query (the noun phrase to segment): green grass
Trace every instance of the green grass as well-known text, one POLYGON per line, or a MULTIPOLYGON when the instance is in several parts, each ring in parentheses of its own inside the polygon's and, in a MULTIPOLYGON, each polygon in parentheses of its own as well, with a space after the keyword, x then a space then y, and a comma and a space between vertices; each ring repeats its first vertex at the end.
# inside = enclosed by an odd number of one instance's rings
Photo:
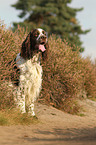
POLYGON ((79 114, 80 117, 84 117, 86 115, 82 113, 79 114))
POLYGON ((9 125, 9 121, 7 117, 3 116, 3 114, 0 114, 0 126, 7 125, 9 125))

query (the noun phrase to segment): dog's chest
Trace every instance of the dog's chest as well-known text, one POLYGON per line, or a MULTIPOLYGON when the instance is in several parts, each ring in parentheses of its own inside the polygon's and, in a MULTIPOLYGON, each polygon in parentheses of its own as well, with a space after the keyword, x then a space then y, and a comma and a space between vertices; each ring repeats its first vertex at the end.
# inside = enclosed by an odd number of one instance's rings
POLYGON ((41 78, 42 76, 42 68, 40 64, 35 62, 36 63, 32 63, 31 60, 27 60, 29 61, 25 61, 27 62, 21 65, 20 64, 21 77, 23 75, 25 79, 30 80, 36 79, 35 80, 38 78, 41 78))
POLYGON ((41 67, 39 60, 38 62, 38 57, 36 57, 34 56, 33 58, 29 60, 25 60, 21 58, 20 59, 17 63, 19 68, 20 68, 20 81, 26 81, 26 79, 28 83, 28 80, 32 82, 34 82, 35 80, 35 82, 40 80, 42 77, 42 65, 41 67))

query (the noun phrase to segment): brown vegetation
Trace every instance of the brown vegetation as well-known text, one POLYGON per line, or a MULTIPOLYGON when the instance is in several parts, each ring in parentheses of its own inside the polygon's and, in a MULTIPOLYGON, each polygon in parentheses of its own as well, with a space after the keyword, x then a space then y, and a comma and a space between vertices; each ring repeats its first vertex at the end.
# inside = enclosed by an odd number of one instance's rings
MULTIPOLYGON (((79 109, 79 107, 76 102, 76 98, 81 98, 85 96, 87 97, 91 97, 95 98, 96 96, 96 65, 91 62, 89 58, 84 59, 81 56, 78 48, 78 51, 73 51, 73 48, 70 47, 64 39, 64 43, 60 38, 58 40, 54 35, 49 37, 49 49, 50 47, 49 54, 49 58, 46 63, 43 63, 43 82, 41 94, 39 100, 41 102, 47 103, 55 107, 63 110, 70 113, 77 113, 79 109)), ((8 67, 7 65, 9 61, 13 60, 20 51, 20 48, 23 41, 26 37, 28 33, 23 29, 19 27, 18 28, 13 34, 12 30, 7 30, 4 26, 3 24, 0 24, 0 74, 0 109, 10 108, 14 107, 14 105, 12 89, 10 91, 8 83, 8 78, 10 81, 10 77, 11 67, 8 67)))

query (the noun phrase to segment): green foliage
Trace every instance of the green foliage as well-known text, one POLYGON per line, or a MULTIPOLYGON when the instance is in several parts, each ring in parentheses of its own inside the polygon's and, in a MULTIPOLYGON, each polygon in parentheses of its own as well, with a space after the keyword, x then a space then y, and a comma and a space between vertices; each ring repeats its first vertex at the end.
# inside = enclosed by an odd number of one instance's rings
MULTIPOLYGON (((48 32, 49 36, 51 34, 56 34, 57 36, 62 38, 63 41, 65 39, 72 44, 71 45, 72 47, 74 44, 79 47, 80 47, 80 52, 84 51, 84 48, 82 48, 82 43, 80 40, 80 34, 85 34, 90 31, 88 30, 83 31, 77 19, 76 18, 76 13, 79 11, 83 10, 82 8, 80 9, 71 8, 68 4, 72 2, 72 0, 47 0, 49 1, 43 0, 18 0, 16 4, 12 5, 14 7, 18 10, 21 10, 21 12, 19 15, 20 18, 24 18, 24 22, 18 24, 20 25, 20 26, 24 27, 28 26, 29 31, 34 28, 40 27, 44 29, 48 32)), ((14 23, 14 28, 16 28, 17 27, 18 23, 14 23)))

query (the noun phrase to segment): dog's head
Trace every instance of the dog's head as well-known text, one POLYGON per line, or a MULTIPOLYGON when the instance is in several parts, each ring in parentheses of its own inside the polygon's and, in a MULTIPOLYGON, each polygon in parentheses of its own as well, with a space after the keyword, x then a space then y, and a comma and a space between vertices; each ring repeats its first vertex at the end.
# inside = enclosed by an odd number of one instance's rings
POLYGON ((25 40, 22 44, 21 53, 21 57, 23 57, 25 59, 29 59, 33 57, 33 55, 39 52, 42 52, 43 59, 46 59, 47 58, 48 48, 48 40, 46 32, 42 29, 40 28, 36 29, 35 29, 30 32, 25 40))

